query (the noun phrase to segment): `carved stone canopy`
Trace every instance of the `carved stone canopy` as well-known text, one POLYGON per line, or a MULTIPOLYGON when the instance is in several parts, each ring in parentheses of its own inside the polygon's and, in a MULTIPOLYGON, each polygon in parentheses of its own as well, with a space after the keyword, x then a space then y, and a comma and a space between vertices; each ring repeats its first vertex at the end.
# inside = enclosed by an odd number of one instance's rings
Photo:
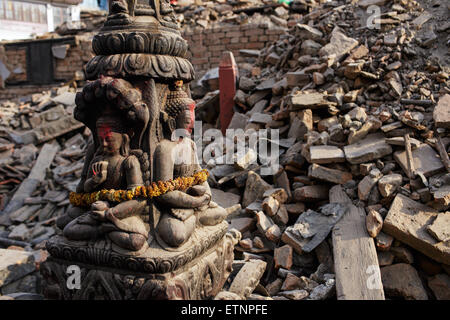
POLYGON ((173 10, 167 0, 151 0, 147 3, 133 0, 116 0, 112 2, 110 14, 103 28, 93 39, 92 46, 97 56, 89 61, 85 69, 87 79, 96 79, 101 75, 116 77, 120 78, 147 77, 157 78, 161 81, 183 80, 185 82, 189 82, 194 79, 194 70, 192 65, 186 58, 188 47, 187 43, 181 36, 173 10))

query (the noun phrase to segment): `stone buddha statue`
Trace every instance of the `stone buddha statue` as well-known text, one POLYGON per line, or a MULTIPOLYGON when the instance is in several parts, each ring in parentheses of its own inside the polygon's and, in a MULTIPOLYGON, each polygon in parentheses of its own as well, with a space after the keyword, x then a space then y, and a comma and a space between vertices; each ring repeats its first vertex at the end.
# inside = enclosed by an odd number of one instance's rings
MULTIPOLYGON (((87 124, 93 134, 93 142, 89 145, 81 178, 76 191, 80 193, 90 193, 102 190, 134 190, 137 186, 144 186, 144 180, 148 179, 149 173, 145 170, 148 164, 143 153, 138 150, 131 150, 131 138, 136 146, 142 138, 141 132, 148 118, 148 112, 142 100, 140 91, 133 88, 126 80, 102 77, 86 86, 77 96, 78 106, 76 112, 76 116, 87 124)), ((67 212, 56 221, 57 226, 62 230, 65 237, 71 240, 94 240, 106 237, 119 247, 126 250, 137 251, 144 247, 148 238, 148 216, 145 212, 148 203, 143 199, 132 199, 118 203, 107 201, 96 201, 88 207, 82 206, 70 206, 67 212)))
MULTIPOLYGON (((195 105, 194 101, 188 97, 186 92, 182 90, 179 82, 175 89, 168 94, 165 110, 161 114, 165 138, 160 141, 154 153, 154 175, 156 181, 165 181, 179 177, 190 176, 202 169, 197 158, 197 151, 195 143, 189 137, 194 124, 195 115, 194 111, 195 105), (174 131, 178 131, 179 135, 174 131)), ((157 227, 157 239, 161 239, 171 247, 178 247, 187 241, 197 225, 215 225, 223 221, 227 214, 226 210, 211 200, 211 191, 206 181, 200 185, 195 186, 183 191, 172 191, 154 199, 162 206, 162 214, 157 227)))
MULTIPOLYGON (((142 175, 138 158, 130 154, 129 137, 120 119, 117 115, 106 114, 97 120, 97 138, 100 144, 89 165, 90 169, 84 182, 83 191, 87 193, 103 189, 123 189, 130 190, 143 185, 142 175)), ((95 239, 105 235, 118 246, 126 249, 136 251, 143 247, 148 237, 148 227, 144 222, 145 216, 141 217, 145 211, 146 201, 130 200, 112 206, 106 201, 97 201, 92 204, 89 211, 82 214, 67 224, 63 230, 64 236, 72 240, 84 240, 95 239)))

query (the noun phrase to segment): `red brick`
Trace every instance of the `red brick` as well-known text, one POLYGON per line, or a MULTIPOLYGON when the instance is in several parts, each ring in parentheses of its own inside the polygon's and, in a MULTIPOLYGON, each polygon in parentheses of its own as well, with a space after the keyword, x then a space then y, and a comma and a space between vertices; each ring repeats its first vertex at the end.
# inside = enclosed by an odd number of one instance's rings
POLYGON ((239 31, 231 31, 233 32, 228 32, 226 33, 226 37, 231 38, 239 37, 241 36, 241 32, 239 31))
POLYGON ((239 37, 235 37, 230 39, 230 43, 235 44, 235 43, 239 43, 240 42, 240 38, 239 37))
POLYGON ((204 53, 202 52, 195 52, 197 53, 193 53, 192 58, 202 58, 204 57, 204 53))
POLYGON ((209 49, 211 51, 223 51, 225 49, 225 45, 221 44, 223 45, 218 45, 210 46, 209 49))
POLYGON ((264 43, 260 42, 251 42, 246 45, 246 49, 261 49, 265 47, 264 43))
POLYGON ((229 50, 238 49, 242 49, 243 47, 243 45, 239 43, 235 43, 237 44, 230 44, 226 45, 226 49, 229 50))
POLYGON ((223 39, 218 39, 219 38, 215 39, 212 39, 210 42, 211 45, 218 45, 223 43, 223 41, 222 43, 223 39))
POLYGON ((293 261, 293 251, 292 247, 288 245, 283 246, 275 249, 274 252, 274 266, 277 270, 281 267, 288 270, 292 267, 293 261))
POLYGON ((240 27, 241 29, 240 25, 233 25, 231 26, 226 26, 224 27, 225 31, 229 32, 240 31, 240 27))
POLYGON ((190 47, 190 52, 191 50, 192 54, 201 53, 205 51, 206 49, 205 47, 201 46, 194 46, 190 47))
POLYGON ((269 37, 269 41, 274 41, 279 40, 280 36, 279 38, 279 35, 270 35, 269 37))
POLYGON ((217 66, 220 61, 221 57, 220 56, 218 57, 214 57, 210 58, 210 61, 208 61, 212 64, 210 65, 217 66))
POLYGON ((206 63, 208 63, 209 59, 207 58, 195 58, 191 60, 192 64, 196 65, 206 63))
POLYGON ((247 31, 245 31, 245 36, 264 35, 262 34, 264 34, 264 30, 259 28, 255 28, 247 31))
POLYGON ((258 27, 257 25, 253 24, 245 24, 247 25, 242 25, 240 29, 240 30, 244 31, 251 30, 258 27))
POLYGON ((213 37, 220 38, 224 38, 226 34, 224 33, 226 32, 218 32, 216 33, 211 33, 215 36, 213 37))
POLYGON ((266 29, 265 32, 266 35, 280 35, 285 33, 285 30, 283 29, 266 29))

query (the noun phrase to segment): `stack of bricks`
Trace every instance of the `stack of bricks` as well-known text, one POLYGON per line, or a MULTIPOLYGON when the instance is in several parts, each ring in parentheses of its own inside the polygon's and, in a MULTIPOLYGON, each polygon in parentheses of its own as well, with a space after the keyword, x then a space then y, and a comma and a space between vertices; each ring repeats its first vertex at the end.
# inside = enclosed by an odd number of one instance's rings
POLYGON ((59 80, 66 81, 73 79, 76 71, 81 71, 86 63, 94 56, 91 43, 92 39, 91 37, 76 36, 75 40, 76 44, 71 46, 68 50, 65 59, 54 59, 54 78, 59 80))
POLYGON ((8 84, 14 84, 27 81, 27 53, 25 48, 13 48, 4 50, 4 55, 5 57, 1 59, 7 66, 11 73, 5 82, 8 84))
POLYGON ((244 61, 244 57, 240 55, 239 49, 263 49, 268 43, 278 39, 281 34, 285 33, 286 29, 279 27, 262 23, 263 24, 227 25, 222 25, 211 27, 205 29, 201 27, 187 28, 183 31, 182 36, 188 41, 190 54, 189 57, 197 73, 200 74, 211 68, 218 67, 222 52, 227 51, 233 52, 235 59, 238 64, 244 61))

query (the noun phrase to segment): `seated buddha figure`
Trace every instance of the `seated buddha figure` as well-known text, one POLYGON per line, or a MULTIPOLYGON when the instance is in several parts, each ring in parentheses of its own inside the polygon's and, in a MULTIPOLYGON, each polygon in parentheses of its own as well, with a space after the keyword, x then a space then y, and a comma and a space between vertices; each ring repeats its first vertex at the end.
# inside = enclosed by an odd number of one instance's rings
MULTIPOLYGON (((165 110, 162 114, 162 123, 165 128, 166 138, 161 140, 155 150, 154 157, 154 173, 155 181, 165 181, 176 178, 192 176, 202 169, 197 158, 197 150, 194 141, 187 137, 192 131, 194 120, 194 110, 195 104, 179 86, 178 88, 169 95, 165 110), (180 137, 172 136, 175 130, 185 131, 187 135, 180 137)), ((158 237, 171 247, 179 247, 187 241, 194 231, 197 225, 216 225, 225 219, 227 211, 211 200, 211 191, 207 182, 192 187, 186 190, 179 190, 171 191, 156 198, 157 203, 161 204, 162 211, 160 219, 156 229, 158 237)))
MULTIPOLYGON (((126 190, 132 190, 143 185, 140 163, 136 156, 130 155, 129 136, 126 128, 118 115, 109 113, 99 117, 96 123, 96 133, 99 144, 89 163, 89 170, 81 190, 76 190, 88 193, 105 189, 126 190)), ((63 227, 63 235, 67 238, 73 240, 88 240, 106 236, 114 243, 120 247, 129 250, 136 251, 142 248, 148 238, 148 224, 144 224, 146 201, 132 199, 117 204, 106 201, 96 201, 90 205, 90 209, 69 222, 63 227)))

